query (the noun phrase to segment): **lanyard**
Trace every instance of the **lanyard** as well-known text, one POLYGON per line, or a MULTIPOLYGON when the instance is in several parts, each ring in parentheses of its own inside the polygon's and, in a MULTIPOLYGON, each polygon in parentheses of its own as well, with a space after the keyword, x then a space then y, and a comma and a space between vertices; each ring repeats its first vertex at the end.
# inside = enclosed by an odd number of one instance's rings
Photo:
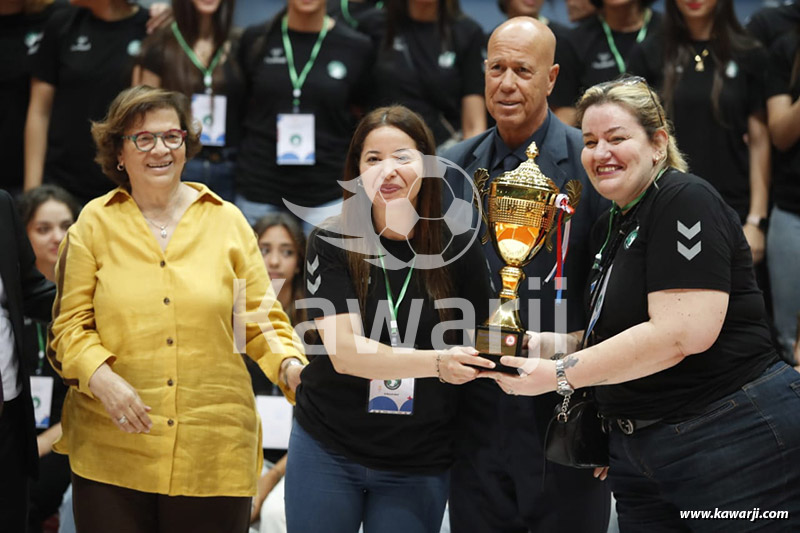
POLYGON ((203 80, 206 94, 212 94, 212 75, 222 56, 224 47, 220 46, 208 67, 206 68, 195 54, 191 47, 188 46, 178 27, 177 22, 173 22, 171 25, 172 32, 183 50, 192 62, 203 74, 203 80))
MULTIPOLYGON (((595 275, 599 273, 598 279, 591 282, 590 289, 590 322, 584 332, 581 347, 586 347, 586 343, 599 317, 604 301, 604 297, 613 265, 613 261, 617 251, 625 236, 623 229, 624 222, 620 223, 619 227, 604 259, 604 254, 612 233, 614 218, 617 213, 622 213, 636 207, 630 215, 634 215, 639 206, 641 201, 652 187, 648 186, 645 190, 629 203, 621 207, 614 203, 610 211, 608 232, 605 241, 597 255, 590 275, 595 275)), ((651 185, 656 183, 667 170, 663 167, 651 185)))
MULTIPOLYGON (((600 21, 606 37, 609 48, 616 61, 620 74, 624 74, 626 71, 626 65, 616 45, 610 28, 602 16, 598 15, 600 21)), ((636 42, 641 43, 647 35, 648 26, 652 16, 652 11, 648 8, 645 12, 642 28, 639 31, 636 37, 636 42)))
POLYGON ((385 267, 382 255, 379 258, 384 277, 391 318, 390 331, 391 344, 394 348, 399 345, 399 340, 397 318, 399 308, 403 300, 408 288, 413 271, 415 261, 416 257, 412 261, 409 270, 397 299, 397 303, 395 305, 388 277, 385 267))
POLYGON ((313 47, 309 58, 299 76, 295 67, 294 60, 293 49, 288 34, 288 16, 282 17, 281 27, 283 44, 289 70, 290 77, 293 88, 293 103, 294 111, 298 113, 301 94, 301 90, 312 67, 317 58, 323 41, 327 35, 330 18, 326 15, 324 18, 322 28, 313 47))
POLYGON ((36 372, 37 377, 42 374, 44 358, 45 354, 45 344, 42 332, 41 324, 35 323, 37 333, 39 350, 38 351, 38 362, 36 372))
MULTIPOLYGON (((358 22, 351 14, 349 8, 349 0, 340 0, 340 8, 342 15, 344 19, 351 27, 355 28, 358 26, 358 22)), ((383 6, 383 1, 380 1, 375 4, 376 9, 381 9, 383 6)))

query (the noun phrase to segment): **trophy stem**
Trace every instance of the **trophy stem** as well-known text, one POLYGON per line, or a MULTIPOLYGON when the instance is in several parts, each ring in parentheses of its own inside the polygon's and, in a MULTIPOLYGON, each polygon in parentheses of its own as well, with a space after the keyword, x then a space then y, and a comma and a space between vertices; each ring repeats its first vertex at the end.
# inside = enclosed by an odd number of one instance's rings
POLYGON ((519 298, 518 297, 518 289, 520 282, 524 279, 525 275, 521 268, 505 265, 499 272, 502 283, 502 288, 499 294, 501 303, 519 298))

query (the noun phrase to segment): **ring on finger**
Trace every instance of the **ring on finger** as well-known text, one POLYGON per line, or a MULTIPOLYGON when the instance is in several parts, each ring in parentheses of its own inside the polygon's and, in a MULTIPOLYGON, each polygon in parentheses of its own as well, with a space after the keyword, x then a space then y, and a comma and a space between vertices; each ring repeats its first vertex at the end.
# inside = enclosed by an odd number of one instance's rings
POLYGON ((119 424, 123 425, 124 424, 128 421, 125 415, 122 415, 118 420, 119 424))

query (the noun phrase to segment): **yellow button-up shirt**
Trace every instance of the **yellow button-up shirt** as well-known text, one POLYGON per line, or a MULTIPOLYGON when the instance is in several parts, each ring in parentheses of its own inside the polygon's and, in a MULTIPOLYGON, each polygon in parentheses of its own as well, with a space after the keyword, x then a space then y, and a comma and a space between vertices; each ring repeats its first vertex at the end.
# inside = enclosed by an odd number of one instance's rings
MULTIPOLYGON (((84 478, 146 492, 190 496, 253 496, 262 459, 261 430, 250 379, 239 350, 254 358, 271 381, 277 382, 281 360, 294 356, 305 362, 301 344, 273 292, 254 234, 239 210, 200 184, 187 184, 200 191, 179 222, 164 252, 132 197, 121 187, 88 203, 62 243, 57 269, 57 294, 53 314, 49 360, 70 386, 62 414, 63 435, 54 450, 69 454, 72 471, 84 478), (87 386, 90 377, 104 361, 130 383, 149 407, 153 426, 149 434, 132 434, 120 431, 87 386)), ((282 385, 291 402, 294 395, 282 385)))

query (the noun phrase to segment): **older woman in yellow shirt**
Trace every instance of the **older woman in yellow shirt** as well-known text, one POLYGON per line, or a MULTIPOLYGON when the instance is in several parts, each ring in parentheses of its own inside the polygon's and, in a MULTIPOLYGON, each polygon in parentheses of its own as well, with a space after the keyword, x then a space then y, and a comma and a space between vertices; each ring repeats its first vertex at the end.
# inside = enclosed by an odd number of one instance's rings
POLYGON ((62 244, 57 271, 57 294, 51 336, 50 361, 71 387, 65 402, 62 422, 64 435, 54 448, 71 456, 76 524, 80 532, 246 532, 261 459, 261 432, 248 372, 238 352, 247 352, 292 401, 305 360, 301 345, 273 292, 253 233, 238 209, 202 185, 179 181, 186 159, 199 151, 198 133, 192 124, 187 98, 173 92, 137 86, 121 93, 112 104, 105 120, 92 126, 98 149, 97 162, 120 187, 88 204, 62 244))

